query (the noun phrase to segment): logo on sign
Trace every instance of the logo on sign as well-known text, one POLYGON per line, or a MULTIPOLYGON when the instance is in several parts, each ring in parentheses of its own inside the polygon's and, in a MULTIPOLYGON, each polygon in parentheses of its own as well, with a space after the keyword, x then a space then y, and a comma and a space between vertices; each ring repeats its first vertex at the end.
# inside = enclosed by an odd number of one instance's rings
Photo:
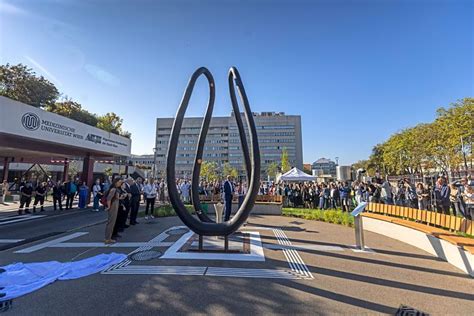
POLYGON ((86 140, 91 142, 100 144, 102 141, 102 137, 97 135, 92 134, 88 134, 86 138, 86 140))
POLYGON ((41 122, 39 117, 35 114, 30 112, 23 114, 21 121, 25 129, 32 131, 37 130, 40 126, 41 122))

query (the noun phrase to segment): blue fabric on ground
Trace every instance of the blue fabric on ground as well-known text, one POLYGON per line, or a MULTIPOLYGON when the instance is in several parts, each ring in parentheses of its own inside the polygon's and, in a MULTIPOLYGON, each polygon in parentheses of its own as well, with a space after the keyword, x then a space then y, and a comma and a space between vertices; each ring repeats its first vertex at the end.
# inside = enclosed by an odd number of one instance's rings
POLYGON ((10 300, 15 298, 32 292, 58 280, 70 280, 79 278, 100 272, 124 260, 127 256, 123 254, 112 253, 108 254, 102 254, 89 258, 78 261, 62 263, 55 261, 36 263, 16 263, 1 267, 6 271, 0 274, 0 288, 4 287, 0 292, 7 293, 5 297, 0 298, 0 301, 10 300))

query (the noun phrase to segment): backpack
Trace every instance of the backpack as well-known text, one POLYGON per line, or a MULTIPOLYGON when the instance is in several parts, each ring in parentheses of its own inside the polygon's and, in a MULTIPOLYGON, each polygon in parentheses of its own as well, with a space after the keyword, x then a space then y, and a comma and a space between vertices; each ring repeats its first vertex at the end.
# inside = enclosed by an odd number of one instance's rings
POLYGON ((108 196, 104 195, 100 198, 100 203, 105 207, 107 208, 108 207, 107 203, 108 205, 107 197, 108 196))
POLYGON ((108 202, 107 198, 110 192, 110 188, 108 191, 103 194, 99 201, 100 201, 100 202, 106 209, 108 206, 108 202))
POLYGON ((75 183, 71 182, 70 185, 70 193, 76 193, 77 191, 77 187, 75 183))

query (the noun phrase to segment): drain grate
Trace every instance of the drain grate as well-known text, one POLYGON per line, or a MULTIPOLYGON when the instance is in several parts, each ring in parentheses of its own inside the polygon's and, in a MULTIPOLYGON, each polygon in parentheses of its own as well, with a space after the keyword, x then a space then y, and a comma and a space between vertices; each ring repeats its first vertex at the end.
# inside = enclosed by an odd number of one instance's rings
POLYGON ((181 235, 186 233, 190 230, 183 228, 176 228, 178 229, 171 230, 166 233, 169 235, 181 235))
POLYGON ((142 250, 144 251, 139 251, 129 255, 129 259, 133 261, 147 261, 158 258, 162 256, 162 252, 154 250, 142 250))
POLYGON ((8 300, 4 301, 0 301, 0 314, 1 312, 5 312, 8 311, 11 307, 12 309, 13 302, 12 300, 8 300))
POLYGON ((429 314, 423 312, 415 309, 411 307, 403 305, 401 305, 395 315, 398 316, 428 316, 429 314))

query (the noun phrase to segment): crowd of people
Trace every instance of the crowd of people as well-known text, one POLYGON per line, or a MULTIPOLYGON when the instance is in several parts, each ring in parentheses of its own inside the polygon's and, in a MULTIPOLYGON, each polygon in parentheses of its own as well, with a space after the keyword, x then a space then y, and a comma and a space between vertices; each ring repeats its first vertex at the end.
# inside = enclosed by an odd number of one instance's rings
MULTIPOLYGON (((445 177, 439 177, 433 186, 422 183, 412 183, 407 177, 393 184, 385 178, 373 178, 369 181, 354 181, 350 183, 346 181, 336 181, 327 183, 307 182, 293 182, 287 183, 261 182, 258 195, 283 195, 284 206, 301 207, 323 210, 341 208, 343 212, 348 212, 357 205, 363 202, 371 202, 404 206, 460 216, 471 219, 474 214, 474 183, 469 176, 449 184, 445 177)), ((113 181, 97 179, 91 188, 76 178, 65 182, 38 182, 22 181, 17 188, 20 194, 20 204, 18 212, 20 215, 44 211, 44 204, 47 195, 52 193, 53 210, 73 209, 73 202, 78 199, 78 208, 87 208, 91 199, 93 211, 108 210, 108 220, 106 226, 105 243, 114 243, 123 231, 130 226, 138 224, 137 215, 141 202, 145 205, 145 220, 152 219, 156 203, 164 204, 169 202, 167 186, 164 180, 147 179, 149 180, 116 177, 113 181)), ((239 205, 247 194, 247 183, 235 181, 229 176, 223 181, 200 181, 198 189, 200 198, 224 202, 224 220, 229 220, 233 197, 238 196, 239 205)), ((191 204, 191 182, 186 179, 176 179, 176 188, 183 203, 191 204)), ((3 198, 6 194, 5 190, 8 186, 4 181, 1 187, 3 198)))
MULTIPOLYGON (((53 206, 54 210, 63 210, 63 202, 66 210, 73 208, 73 203, 76 198, 78 198, 78 208, 87 208, 89 189, 85 182, 80 182, 77 180, 70 180, 64 183, 60 181, 54 183, 50 181, 48 182, 34 182, 26 180, 22 180, 16 189, 19 193, 20 197, 20 203, 18 211, 19 215, 35 213, 44 211, 44 205, 47 195, 51 193, 53 201, 53 206), (32 211, 30 211, 30 206, 32 206, 32 211)), ((8 185, 3 184, 2 188, 8 188, 8 185)), ((6 192, 2 194, 6 197, 6 192)))
POLYGON ((340 208, 344 211, 348 211, 353 207, 363 202, 370 202, 406 206, 423 210, 435 211, 446 214, 458 215, 470 219, 474 214, 474 183, 468 176, 449 185, 445 177, 439 177, 434 185, 430 185, 419 182, 415 184, 407 178, 402 179, 393 185, 388 179, 374 178, 367 182, 362 181, 346 182, 339 181, 326 183, 320 183, 312 182, 267 184, 263 182, 260 188, 260 194, 277 195, 284 196, 284 202, 286 206, 311 208, 318 209, 340 208))

